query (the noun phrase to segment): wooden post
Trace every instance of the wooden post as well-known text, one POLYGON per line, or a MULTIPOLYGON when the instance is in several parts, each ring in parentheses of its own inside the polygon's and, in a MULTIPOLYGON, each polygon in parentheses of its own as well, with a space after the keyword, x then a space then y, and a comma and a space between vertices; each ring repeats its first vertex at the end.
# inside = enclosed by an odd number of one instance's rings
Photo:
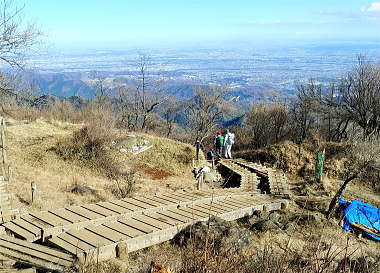
POLYGON ((11 166, 9 164, 8 169, 8 183, 10 183, 12 179, 13 174, 13 170, 11 166))
POLYGON ((31 188, 32 200, 32 204, 34 201, 37 189, 37 184, 35 182, 31 182, 31 188))
POLYGON ((201 190, 202 189, 202 185, 204 180, 204 173, 202 172, 198 177, 198 179, 197 190, 201 190))
POLYGON ((5 132, 5 119, 3 118, 1 118, 1 142, 2 150, 3 164, 6 165, 7 163, 6 145, 5 132))

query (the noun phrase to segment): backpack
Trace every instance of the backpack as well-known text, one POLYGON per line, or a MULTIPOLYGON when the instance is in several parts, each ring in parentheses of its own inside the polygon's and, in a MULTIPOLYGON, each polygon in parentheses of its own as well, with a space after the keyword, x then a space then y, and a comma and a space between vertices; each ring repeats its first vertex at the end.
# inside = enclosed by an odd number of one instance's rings
POLYGON ((225 143, 227 145, 233 145, 235 140, 235 135, 232 133, 227 133, 225 137, 226 138, 225 143))
POLYGON ((217 139, 219 146, 223 146, 224 144, 224 136, 220 135, 220 137, 219 135, 217 139))

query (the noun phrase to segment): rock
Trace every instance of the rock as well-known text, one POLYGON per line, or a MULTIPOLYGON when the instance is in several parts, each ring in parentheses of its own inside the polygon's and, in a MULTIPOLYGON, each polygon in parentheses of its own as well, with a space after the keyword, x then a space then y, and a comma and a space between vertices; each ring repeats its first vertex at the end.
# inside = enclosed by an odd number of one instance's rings
POLYGON ((265 231, 280 230, 281 230, 280 224, 274 221, 270 220, 262 220, 258 222, 251 227, 252 229, 263 232, 265 231))
POLYGON ((251 230, 263 232, 265 231, 278 230, 285 230, 288 226, 288 224, 286 220, 282 217, 280 213, 276 212, 272 212, 256 211, 248 220, 248 222, 251 227, 251 230))
POLYGON ((203 248, 207 237, 209 242, 213 242, 213 246, 216 251, 231 252, 237 252, 242 251, 246 247, 252 242, 252 233, 247 229, 236 226, 229 222, 223 220, 217 217, 211 217, 209 222, 199 222, 190 227, 186 229, 178 235, 176 237, 174 241, 181 246, 185 246, 191 243, 199 248, 203 248))
POLYGON ((204 182, 207 183, 216 183, 221 181, 221 179, 222 179, 220 174, 214 171, 207 173, 205 173, 204 178, 204 182))
POLYGON ((87 186, 77 185, 78 186, 74 186, 70 191, 70 192, 78 194, 85 194, 89 193, 91 194, 95 194, 97 191, 87 186))

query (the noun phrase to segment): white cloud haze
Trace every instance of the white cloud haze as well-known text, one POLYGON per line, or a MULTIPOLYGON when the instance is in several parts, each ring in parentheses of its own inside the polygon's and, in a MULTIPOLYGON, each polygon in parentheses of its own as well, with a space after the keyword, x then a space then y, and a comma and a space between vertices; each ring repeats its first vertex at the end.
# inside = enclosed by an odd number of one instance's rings
POLYGON ((380 2, 373 2, 369 7, 363 8, 363 11, 366 12, 379 12, 380 14, 380 2))

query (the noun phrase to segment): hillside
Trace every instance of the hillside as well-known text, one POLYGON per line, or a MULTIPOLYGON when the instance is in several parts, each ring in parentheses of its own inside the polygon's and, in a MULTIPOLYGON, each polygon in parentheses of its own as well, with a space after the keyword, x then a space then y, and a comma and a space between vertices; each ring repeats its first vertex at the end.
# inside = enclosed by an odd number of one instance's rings
MULTIPOLYGON (((73 133, 81 128, 81 125, 48 121, 40 119, 32 122, 10 120, 7 131, 9 160, 14 169, 14 178, 9 190, 17 195, 12 206, 24 208, 24 210, 57 208, 87 202, 96 202, 102 200, 116 199, 117 198, 112 192, 117 186, 114 181, 106 177, 101 170, 94 169, 81 162, 63 159, 56 151, 58 143, 70 139, 73 133), (36 203, 30 204, 31 200, 30 183, 33 181, 37 183, 38 191, 38 197, 36 203), (71 192, 72 188, 79 185, 89 187, 97 192, 81 194, 71 192)), ((149 141, 153 148, 137 155, 123 153, 116 149, 107 148, 107 156, 133 173, 134 187, 134 194, 163 192, 178 189, 193 187, 194 180, 191 170, 191 159, 195 149, 189 145, 162 138, 145 135, 140 135, 149 141)), ((123 137, 128 133, 120 131, 116 132, 119 137, 123 137)))

